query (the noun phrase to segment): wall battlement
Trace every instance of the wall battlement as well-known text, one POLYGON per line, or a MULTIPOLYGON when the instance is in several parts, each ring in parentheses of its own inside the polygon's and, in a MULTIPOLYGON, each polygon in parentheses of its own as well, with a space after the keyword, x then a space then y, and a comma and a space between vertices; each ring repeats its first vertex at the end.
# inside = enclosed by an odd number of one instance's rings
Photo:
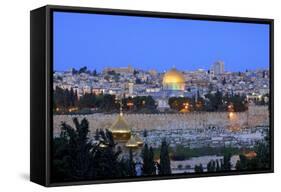
MULTIPOLYGON (((202 129, 210 126, 230 128, 242 128, 260 126, 265 125, 269 125, 269 114, 267 106, 251 106, 248 111, 244 112, 233 113, 225 112, 193 112, 181 114, 124 114, 124 118, 131 127, 136 130, 141 130, 148 129, 146 130, 161 129, 202 129)), ((101 129, 109 128, 117 117, 117 114, 92 114, 88 115, 54 115, 54 134, 59 133, 60 131, 60 126, 61 122, 65 122, 68 124, 73 125, 72 118, 76 117, 80 120, 85 117, 90 122, 90 128, 91 132, 95 131, 98 128, 103 128, 101 129)))

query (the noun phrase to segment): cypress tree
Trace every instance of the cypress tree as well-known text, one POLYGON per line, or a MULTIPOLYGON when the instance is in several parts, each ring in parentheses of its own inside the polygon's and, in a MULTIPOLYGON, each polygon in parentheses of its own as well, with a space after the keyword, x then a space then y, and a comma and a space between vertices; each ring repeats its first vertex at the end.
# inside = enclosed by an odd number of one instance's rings
POLYGON ((152 157, 153 155, 148 148, 147 144, 145 144, 143 150, 142 150, 143 166, 143 174, 146 175, 152 175, 153 169, 152 171, 153 166, 153 162, 152 164, 153 160, 152 157), (151 160, 151 158, 152 159, 152 163, 151 160))
POLYGON ((221 170, 218 158, 216 161, 216 170, 217 172, 221 170))
POLYGON ((171 174, 170 160, 168 148, 169 148, 169 146, 165 139, 162 142, 161 146, 160 157, 160 172, 158 172, 162 175, 167 175, 171 174))
POLYGON ((149 167, 150 175, 155 175, 156 173, 155 167, 154 156, 153 148, 151 146, 149 149, 149 159, 148 157, 149 161, 149 167))
POLYGON ((132 149, 130 149, 129 154, 129 175, 131 176, 135 176, 136 175, 135 170, 135 164, 133 158, 133 154, 132 149))
POLYGON ((216 162, 213 160, 211 160, 207 165, 207 171, 210 172, 215 172, 216 170, 216 162))
POLYGON ((225 171, 230 171, 231 169, 231 161, 230 163, 231 158, 231 154, 227 153, 228 154, 225 154, 223 159, 222 170, 225 171))

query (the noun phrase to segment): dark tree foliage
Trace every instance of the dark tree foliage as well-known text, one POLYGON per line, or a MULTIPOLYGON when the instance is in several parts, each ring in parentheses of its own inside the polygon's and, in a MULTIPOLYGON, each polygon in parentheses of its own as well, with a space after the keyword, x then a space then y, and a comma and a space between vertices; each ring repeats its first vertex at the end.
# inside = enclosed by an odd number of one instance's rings
POLYGON ((263 142, 259 142, 255 147, 255 149, 257 156, 253 158, 248 159, 243 155, 239 155, 240 159, 236 164, 236 169, 239 170, 260 170, 269 169, 270 167, 270 153, 269 138, 268 131, 266 131, 266 135, 264 140, 263 142))
POLYGON ((224 86, 226 84, 226 80, 224 76, 222 83, 224 86))
POLYGON ((135 168, 135 163, 133 159, 133 154, 132 149, 130 149, 129 154, 129 166, 128 164, 129 168, 129 175, 131 176, 135 176, 136 175, 135 168))
POLYGON ((88 71, 86 66, 85 66, 81 68, 80 68, 78 72, 79 73, 87 73, 88 71))
POLYGON ((202 164, 198 165, 195 165, 194 169, 195 173, 203 173, 204 171, 202 164))
POLYGON ((130 98, 132 97, 124 98, 122 99, 123 107, 124 111, 138 112, 145 113, 153 113, 157 112, 156 108, 157 106, 155 100, 150 96, 136 96, 138 97, 130 98), (129 107, 128 103, 132 103, 131 107, 130 105, 129 107))
POLYGON ((207 164, 207 171, 210 172, 215 172, 216 170, 216 161, 212 160, 207 164))
POLYGON ((143 150, 142 150, 143 166, 143 175, 153 175, 155 174, 155 170, 154 153, 152 147, 148 148, 148 146, 149 145, 145 144, 143 150))
POLYGON ((231 154, 229 153, 225 153, 227 154, 224 154, 223 160, 221 166, 222 171, 230 171, 231 169, 231 165, 232 167, 231 162, 231 154))
POLYGON ((97 72, 95 68, 92 72, 93 77, 94 76, 97 76, 97 72))
POLYGON ((129 162, 125 161, 119 161, 119 156, 121 153, 121 149, 116 147, 116 144, 113 139, 112 133, 108 131, 99 130, 95 133, 98 134, 99 142, 94 145, 88 137, 89 129, 88 121, 84 118, 80 123, 77 118, 73 118, 74 128, 65 123, 62 123, 60 136, 53 139, 52 158, 52 178, 54 182, 89 180, 100 178, 111 178, 131 175, 126 166, 129 162))
POLYGON ((143 137, 147 137, 148 135, 148 131, 145 129, 144 128, 143 137))
POLYGON ((184 109, 186 103, 188 103, 188 111, 228 111, 228 106, 230 103, 233 107, 233 112, 239 112, 246 111, 248 108, 245 96, 236 95, 232 95, 228 94, 224 95, 218 89, 215 94, 209 93, 205 95, 206 100, 202 98, 198 92, 197 94, 197 98, 193 97, 171 97, 168 102, 171 109, 173 109, 177 111, 182 111, 180 110, 184 109))
POLYGON ((248 110, 248 106, 246 101, 246 97, 245 96, 235 95, 229 96, 231 95, 226 95, 224 98, 224 99, 228 104, 232 104, 233 106, 233 111, 236 112, 242 112, 248 110))
POLYGON ((154 158, 154 152, 152 147, 150 147, 149 150, 149 160, 151 168, 150 167, 151 171, 151 175, 155 175, 156 173, 155 163, 154 158))
POLYGON ((66 110, 70 107, 71 107, 75 106, 78 100, 77 93, 78 92, 74 92, 74 91, 71 87, 70 91, 67 89, 63 89, 59 87, 56 87, 53 94, 53 103, 54 103, 53 107, 54 111, 57 107, 60 108, 64 110, 66 110))
POLYGON ((108 112, 113 111, 117 109, 117 106, 115 102, 115 97, 114 95, 106 94, 104 95, 103 95, 102 99, 98 107, 103 111, 108 112))
POLYGON ((218 89, 217 92, 214 94, 209 93, 204 96, 208 99, 209 102, 207 102, 206 109, 208 111, 223 111, 225 108, 223 101, 223 96, 222 94, 218 89))
POLYGON ((93 108, 97 106, 97 101, 96 103, 97 97, 96 99, 96 94, 92 93, 85 93, 80 99, 78 103, 78 107, 81 109, 82 108, 93 108))
POLYGON ((184 108, 184 104, 186 103, 190 103, 188 104, 191 105, 194 103, 194 99, 186 97, 170 97, 168 101, 168 103, 171 109, 174 109, 178 111, 182 110, 184 108))
POLYGON ((63 122, 61 126, 62 131, 61 132, 60 137, 54 139, 53 144, 53 161, 52 172, 54 181, 64 181, 85 179, 89 179, 90 177, 91 161, 92 159, 90 152, 93 146, 88 142, 88 138, 87 136, 89 131, 88 122, 86 119, 83 119, 80 124, 77 119, 78 118, 74 118, 73 121, 75 125, 75 129, 68 125, 63 122))
POLYGON ((134 70, 133 74, 134 76, 140 73, 138 72, 140 71, 135 70, 134 70))
MULTIPOLYGON (((89 109, 93 108, 101 112, 115 112, 119 111, 120 106, 119 102, 116 102, 116 96, 109 94, 101 94, 97 95, 94 93, 86 93, 78 99, 77 91, 75 91, 71 88, 70 90, 61 88, 57 86, 54 91, 53 111, 58 112, 64 113, 68 113, 68 109, 72 107, 76 107, 81 110, 84 109, 89 109), (61 110, 56 111, 57 107, 61 110)), ((138 97, 130 98, 132 97, 122 99, 123 106, 123 110, 126 111, 146 113, 153 113, 157 112, 157 106, 155 100, 150 96, 136 96, 138 97), (133 103, 132 107, 128 105, 129 102, 133 103)))
POLYGON ((221 167, 219 163, 219 160, 217 158, 216 163, 216 172, 221 171, 221 167))
POLYGON ((169 146, 166 140, 164 139, 162 142, 161 146, 160 155, 160 168, 159 173, 162 175, 170 175, 171 173, 170 161, 169 152, 169 146))
POLYGON ((137 78, 136 79, 135 83, 138 84, 142 84, 142 83, 141 79, 137 78))
POLYGON ((100 138, 100 130, 98 129, 96 129, 94 138, 96 138, 94 139, 98 141, 100 138))
POLYGON ((207 171, 210 172, 218 172, 222 170, 220 169, 222 169, 218 159, 216 160, 211 160, 207 165, 207 171))
POLYGON ((248 108, 248 107, 245 96, 235 95, 230 94, 222 95, 222 92, 218 91, 214 94, 209 93, 204 96, 208 99, 208 102, 206 102, 204 107, 206 111, 228 111, 228 106, 231 104, 233 107, 233 112, 242 112, 247 110, 248 108))

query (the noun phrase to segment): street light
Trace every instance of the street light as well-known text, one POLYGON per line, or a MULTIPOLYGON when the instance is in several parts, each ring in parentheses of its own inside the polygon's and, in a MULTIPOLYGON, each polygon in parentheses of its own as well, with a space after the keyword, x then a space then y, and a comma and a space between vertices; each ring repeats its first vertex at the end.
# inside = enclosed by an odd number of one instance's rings
POLYGON ((132 101, 128 101, 127 104, 127 106, 131 109, 132 106, 134 105, 132 101))
POLYGON ((185 103, 183 103, 185 109, 188 109, 189 105, 189 103, 187 102, 185 103))

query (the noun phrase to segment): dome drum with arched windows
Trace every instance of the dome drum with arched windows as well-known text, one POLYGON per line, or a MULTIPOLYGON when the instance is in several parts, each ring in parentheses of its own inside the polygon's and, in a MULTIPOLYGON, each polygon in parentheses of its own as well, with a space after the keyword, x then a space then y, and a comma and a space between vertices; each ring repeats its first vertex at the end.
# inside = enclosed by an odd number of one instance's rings
POLYGON ((165 73, 163 79, 163 89, 166 90, 183 91, 185 88, 185 79, 182 73, 174 68, 172 68, 172 69, 165 73))

